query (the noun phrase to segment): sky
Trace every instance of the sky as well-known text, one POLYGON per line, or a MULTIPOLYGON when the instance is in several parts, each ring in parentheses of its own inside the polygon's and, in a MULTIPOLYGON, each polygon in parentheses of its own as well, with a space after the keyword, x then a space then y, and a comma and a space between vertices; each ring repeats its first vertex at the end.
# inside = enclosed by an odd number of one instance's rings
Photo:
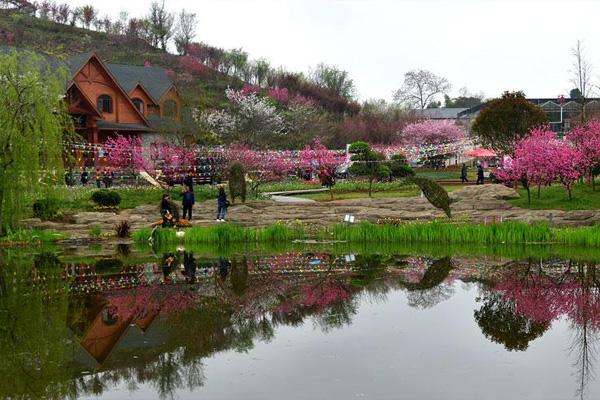
MULTIPOLYGON (((243 48, 251 58, 266 58, 274 66, 284 66, 287 70, 306 72, 321 61, 348 71, 355 83, 359 100, 382 98, 390 101, 394 91, 402 85, 404 73, 412 69, 426 69, 448 79, 452 86, 451 96, 457 95, 460 88, 466 87, 472 92, 483 92, 487 98, 498 97, 504 90, 523 90, 528 97, 555 97, 567 94, 574 85, 570 83, 573 58, 570 49, 582 39, 589 63, 595 66, 593 80, 600 83, 600 33, 595 20, 600 13, 600 1, 484 1, 475 1, 293 0, 169 0, 165 7, 175 12, 183 8, 196 14, 198 22, 196 40, 224 48, 243 48)), ((71 5, 93 4, 101 13, 116 17, 124 10, 134 17, 145 16, 150 0, 105 0, 101 2, 86 0, 66 0, 71 5)))

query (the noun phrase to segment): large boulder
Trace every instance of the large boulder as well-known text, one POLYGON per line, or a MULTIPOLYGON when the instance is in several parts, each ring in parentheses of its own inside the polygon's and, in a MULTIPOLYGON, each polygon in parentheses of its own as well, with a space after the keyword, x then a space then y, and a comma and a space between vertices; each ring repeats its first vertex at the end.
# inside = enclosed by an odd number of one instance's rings
POLYGON ((520 196, 517 191, 504 185, 498 184, 486 184, 484 185, 475 185, 467 186, 459 190, 450 193, 450 197, 453 202, 467 200, 485 200, 496 199, 496 200, 512 198, 519 198, 520 196))

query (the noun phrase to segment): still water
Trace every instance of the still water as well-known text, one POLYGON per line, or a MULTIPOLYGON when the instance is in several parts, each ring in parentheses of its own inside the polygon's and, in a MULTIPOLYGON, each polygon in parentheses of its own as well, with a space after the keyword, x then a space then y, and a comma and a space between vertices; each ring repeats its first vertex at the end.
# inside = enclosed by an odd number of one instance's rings
POLYGON ((94 250, 40 249, 2 252, 0 267, 0 398, 97 399, 400 399, 566 399, 597 398, 600 394, 597 357, 600 335, 600 272, 592 255, 566 257, 544 252, 498 251, 424 251, 315 248, 301 248, 253 251, 232 249, 138 250, 121 247, 119 253, 111 249, 94 250))

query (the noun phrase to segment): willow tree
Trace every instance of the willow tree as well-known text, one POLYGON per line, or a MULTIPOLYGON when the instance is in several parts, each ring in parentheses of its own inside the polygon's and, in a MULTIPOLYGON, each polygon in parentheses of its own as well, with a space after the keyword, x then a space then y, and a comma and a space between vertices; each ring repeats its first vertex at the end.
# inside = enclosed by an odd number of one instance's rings
POLYGON ((62 180, 63 174, 62 158, 63 136, 67 127, 71 125, 63 100, 67 76, 66 71, 50 64, 47 60, 30 52, 15 51, 0 55, 0 122, 0 235, 5 234, 27 211, 33 198, 43 192, 47 195, 54 185, 62 180))

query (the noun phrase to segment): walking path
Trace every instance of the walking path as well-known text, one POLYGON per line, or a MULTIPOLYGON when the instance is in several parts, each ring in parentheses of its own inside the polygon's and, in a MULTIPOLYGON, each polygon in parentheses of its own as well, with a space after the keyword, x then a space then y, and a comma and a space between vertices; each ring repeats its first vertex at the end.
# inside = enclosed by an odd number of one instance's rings
MULTIPOLYGON (((437 218, 446 218, 442 211, 433 208, 425 198, 415 197, 371 199, 367 198, 338 200, 323 202, 312 201, 290 197, 276 196, 273 200, 255 201, 233 205, 227 215, 228 221, 245 226, 262 226, 281 221, 300 221, 305 224, 320 225, 329 225, 342 222, 346 214, 354 215, 357 222, 366 220, 374 222, 384 219, 390 219, 402 221, 425 221, 437 218)), ((490 185, 468 186, 449 194, 453 201, 451 208, 454 217, 466 218, 473 222, 482 223, 493 221, 547 222, 553 225, 568 226, 592 225, 600 220, 600 210, 563 211, 559 210, 532 210, 515 207, 504 199, 508 197, 519 197, 517 192, 502 185, 490 185)), ((80 212, 74 216, 74 223, 60 223, 30 219, 22 221, 24 226, 58 230, 66 233, 75 238, 84 238, 89 236, 90 228, 95 225, 100 226, 103 232, 114 232, 114 227, 119 221, 127 220, 131 223, 133 230, 148 226, 160 219, 157 205, 144 205, 117 213, 113 212, 80 212)), ((216 200, 197 203, 194 207, 192 224, 196 226, 207 226, 216 223, 216 200)))

